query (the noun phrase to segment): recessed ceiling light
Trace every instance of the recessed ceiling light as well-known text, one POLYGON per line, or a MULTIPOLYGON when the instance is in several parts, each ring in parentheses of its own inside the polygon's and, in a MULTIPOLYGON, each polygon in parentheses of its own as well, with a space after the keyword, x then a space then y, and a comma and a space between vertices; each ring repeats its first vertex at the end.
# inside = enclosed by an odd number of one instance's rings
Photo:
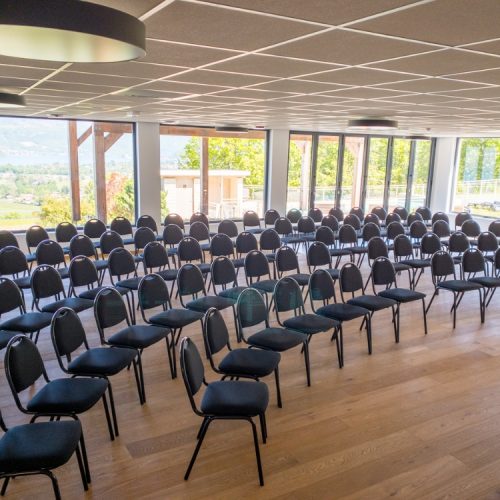
POLYGON ((381 118, 363 118, 359 119, 350 119, 348 122, 348 128, 365 129, 378 129, 382 130, 389 129, 396 129, 398 126, 398 122, 394 120, 387 119, 381 118))
POLYGON ((221 132, 243 133, 247 133, 249 128, 237 126, 216 126, 215 129, 216 131, 221 132))
POLYGON ((0 92, 0 108, 17 108, 26 106, 25 98, 21 95, 2 92, 0 92))
POLYGON ((86 1, 74 0, 2 0, 0 12, 0 54, 13 57, 65 62, 114 62, 135 59, 145 55, 145 25, 135 17, 121 11, 86 1))

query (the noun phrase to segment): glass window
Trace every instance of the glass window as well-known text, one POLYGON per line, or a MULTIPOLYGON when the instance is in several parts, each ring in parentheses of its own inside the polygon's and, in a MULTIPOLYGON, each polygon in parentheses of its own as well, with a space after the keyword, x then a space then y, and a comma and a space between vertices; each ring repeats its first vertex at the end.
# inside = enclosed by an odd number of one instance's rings
POLYGON ((500 188, 499 184, 500 174, 500 138, 468 138, 460 140, 460 149, 459 153, 455 188, 452 207, 453 211, 469 210, 472 214, 497 217, 500 210, 500 188))
POLYGON ((314 205, 325 213, 335 204, 337 180, 338 160, 339 136, 331 136, 319 135, 318 141, 316 175, 315 198, 314 205))
POLYGON ((359 206, 360 202, 360 192, 364 157, 365 137, 346 136, 345 140, 342 171, 340 207, 346 214, 353 206, 359 206))
POLYGON ((387 156, 389 139, 373 137, 369 139, 369 151, 366 184, 365 211, 368 212, 373 208, 377 206, 383 206, 384 202, 384 196, 387 165, 387 156))
POLYGON ((392 164, 391 175, 389 190, 389 197, 388 206, 390 212, 397 206, 405 206, 406 202, 406 196, 410 158, 411 140, 395 138, 393 144, 392 164))
POLYGON ((420 206, 426 205, 428 184, 430 171, 431 153, 431 140, 417 140, 415 143, 415 156, 410 203, 410 211, 413 211, 420 206))
POLYGON ((311 169, 312 139, 312 135, 291 134, 289 144, 288 176, 287 211, 293 208, 297 208, 303 212, 307 212, 309 207, 311 169))

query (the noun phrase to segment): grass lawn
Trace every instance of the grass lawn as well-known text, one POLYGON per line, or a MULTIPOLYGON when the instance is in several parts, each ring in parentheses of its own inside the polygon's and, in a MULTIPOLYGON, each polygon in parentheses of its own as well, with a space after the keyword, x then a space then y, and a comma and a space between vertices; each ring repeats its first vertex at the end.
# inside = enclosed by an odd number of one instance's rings
POLYGON ((35 205, 31 205, 19 203, 7 200, 0 200, 0 229, 26 229, 30 226, 39 222, 40 220, 40 207, 35 205), (18 217, 12 218, 11 216, 16 213, 18 217))

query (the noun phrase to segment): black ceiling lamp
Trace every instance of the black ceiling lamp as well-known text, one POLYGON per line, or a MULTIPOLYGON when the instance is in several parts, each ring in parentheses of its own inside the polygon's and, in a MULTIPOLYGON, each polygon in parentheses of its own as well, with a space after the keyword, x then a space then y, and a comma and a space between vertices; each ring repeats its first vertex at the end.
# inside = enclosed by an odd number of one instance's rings
POLYGON ((140 20, 126 13, 104 6, 82 0, 2 0, 0 7, 0 54, 12 57, 64 62, 115 62, 135 59, 145 55, 145 26, 140 20))
POLYGON ((397 129, 398 125, 398 121, 388 119, 380 118, 363 118, 359 119, 350 119, 348 122, 348 128, 381 130, 392 129, 397 129))
POLYGON ((245 127, 235 126, 218 126, 214 129, 218 132, 223 132, 242 133, 246 133, 250 130, 249 129, 245 127))
POLYGON ((25 98, 21 95, 8 93, 4 92, 0 92, 0 108, 20 108, 26 106, 25 98))

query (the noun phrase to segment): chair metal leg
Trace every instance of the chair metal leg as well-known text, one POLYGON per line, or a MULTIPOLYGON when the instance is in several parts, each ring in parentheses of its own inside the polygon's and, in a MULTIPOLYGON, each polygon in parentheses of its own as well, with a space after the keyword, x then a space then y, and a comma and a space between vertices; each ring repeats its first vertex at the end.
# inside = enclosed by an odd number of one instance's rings
POLYGON ((137 355, 137 359, 138 360, 134 359, 133 364, 134 372, 140 403, 142 406, 145 402, 144 395, 143 391, 142 370, 141 356, 139 350, 137 355))
POLYGON ((426 313, 428 312, 432 304, 435 297, 438 293, 438 289, 436 288, 426 309, 426 313))
POLYGON ((207 424, 208 419, 209 421, 208 417, 204 417, 203 421, 198 432, 197 437, 196 439, 199 440, 203 432, 203 430, 207 424))
POLYGON ((395 311, 393 306, 392 310, 394 326, 395 340, 396 343, 399 343, 400 338, 399 333, 400 335, 400 304, 398 303, 397 302, 396 309, 395 311))
POLYGON ((454 298, 453 309, 453 329, 455 329, 456 325, 456 320, 457 302, 457 295, 454 291, 453 293, 454 298))
POLYGON ((310 372, 310 365, 309 352, 307 339, 303 344, 304 357, 306 370, 307 383, 307 387, 311 385, 310 372))
POLYGON ((425 300, 426 299, 422 298, 423 317, 424 323, 424 331, 426 336, 428 334, 427 323, 427 313, 425 304, 425 300))
POLYGON ((91 478, 89 465, 88 460, 83 432, 83 430, 80 439, 80 448, 81 450, 84 467, 86 474, 86 480, 89 485, 91 482, 91 478))
POLYGON ((209 426, 212 420, 210 417, 207 417, 207 421, 203 420, 202 426, 201 433, 196 446, 188 467, 184 476, 184 480, 188 480, 190 474, 198 454, 209 426))
POLYGON ((260 414, 259 417, 261 427, 262 441, 265 444, 267 441, 267 426, 265 416, 265 414, 260 414))
POLYGON ((372 342, 371 323, 371 315, 367 313, 366 317, 367 327, 366 332, 367 330, 367 334, 368 352, 370 356, 372 353, 372 342))
POLYGON ((77 459, 80 473, 83 486, 85 491, 88 491, 88 484, 86 478, 86 472, 84 468, 83 462, 79 446, 77 445, 75 452, 77 459))
POLYGON ((336 328, 334 331, 337 351, 338 360, 339 368, 342 368, 342 360, 339 335, 339 329, 336 328))
POLYGON ((103 404, 109 432, 111 441, 114 441, 114 433, 112 424, 109 410, 107 400, 105 392, 102 397, 103 404))
POLYGON ((257 432, 255 424, 251 418, 247 418, 250 423, 252 427, 254 442, 256 456, 258 472, 259 476, 259 482, 262 487, 264 484, 263 474, 261 461, 260 454, 257 432))
POLYGON ((275 371, 274 369, 276 387, 277 395, 277 403, 279 408, 282 408, 282 403, 280 386, 279 371, 279 367, 276 367, 275 371))
POLYGON ((173 350, 175 354, 175 348, 173 349, 172 350, 170 344, 169 339, 170 334, 165 337, 167 354, 168 354, 169 365, 171 374, 171 378, 174 379, 176 378, 176 371, 174 365, 174 361, 172 356, 172 352, 173 350))
POLYGON ((61 500, 61 496, 56 476, 50 471, 48 470, 43 470, 45 471, 41 471, 41 473, 47 476, 51 479, 52 485, 53 487, 55 500, 61 500))
POLYGON ((6 492, 10 479, 10 477, 6 477, 4 480, 0 493, 1 496, 4 496, 6 492))
POLYGON ((118 424, 117 421, 116 410, 114 402, 114 398, 112 389, 112 385, 108 379, 108 391, 110 403, 111 413, 112 418, 114 427, 114 434, 115 436, 119 436, 118 424))

